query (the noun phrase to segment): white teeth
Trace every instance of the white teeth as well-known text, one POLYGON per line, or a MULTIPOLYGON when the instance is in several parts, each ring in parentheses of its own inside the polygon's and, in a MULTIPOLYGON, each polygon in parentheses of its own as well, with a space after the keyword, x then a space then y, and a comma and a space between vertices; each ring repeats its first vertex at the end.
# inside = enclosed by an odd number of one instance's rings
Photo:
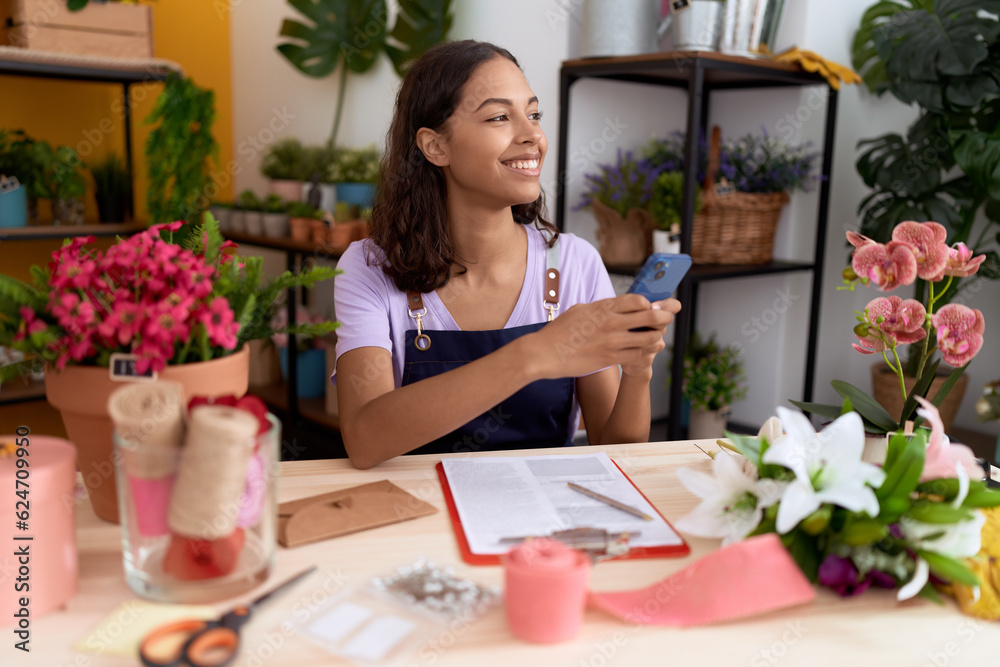
POLYGON ((539 160, 535 159, 533 160, 521 160, 513 161, 505 163, 509 166, 516 169, 521 169, 530 170, 537 169, 539 164, 539 160))

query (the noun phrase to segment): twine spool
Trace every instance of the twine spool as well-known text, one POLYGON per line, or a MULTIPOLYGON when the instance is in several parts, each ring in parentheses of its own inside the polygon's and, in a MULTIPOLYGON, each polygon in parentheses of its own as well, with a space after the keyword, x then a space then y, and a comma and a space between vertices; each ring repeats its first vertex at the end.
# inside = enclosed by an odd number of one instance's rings
POLYGON ((177 454, 183 442, 184 431, 185 398, 183 384, 171 381, 158 381, 150 383, 128 383, 113 392, 108 399, 108 411, 120 439, 125 469, 130 476, 145 479, 158 479, 167 477, 175 471, 177 464, 177 454))
POLYGON ((585 610, 590 566, 590 560, 583 552, 577 551, 556 540, 541 538, 528 540, 512 550, 504 557, 505 575, 505 602, 508 625, 513 633, 521 639, 538 643, 553 643, 571 639, 578 634, 585 610))
POLYGON ((248 464, 253 452, 258 426, 258 419, 249 412, 231 407, 216 405, 203 405, 193 409, 189 417, 188 430, 169 509, 168 522, 172 531, 184 536, 213 540, 228 536, 236 527, 246 480, 248 464))

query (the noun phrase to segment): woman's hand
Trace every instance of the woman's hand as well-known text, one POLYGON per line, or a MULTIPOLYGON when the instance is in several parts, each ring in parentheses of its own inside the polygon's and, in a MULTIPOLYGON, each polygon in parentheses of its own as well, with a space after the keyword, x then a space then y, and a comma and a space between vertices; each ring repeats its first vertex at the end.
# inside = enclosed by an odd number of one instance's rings
POLYGON ((680 303, 673 299, 657 302, 655 309, 643 295, 627 294, 615 298, 573 306, 537 332, 524 337, 526 363, 536 363, 540 378, 579 377, 613 365, 622 365, 624 372, 631 375, 639 375, 650 372, 653 356, 664 348, 663 336, 667 325, 673 321, 673 315, 680 310, 680 303))
POLYGON ((653 327, 658 333, 659 337, 655 344, 639 349, 636 353, 638 357, 634 362, 621 364, 623 375, 638 376, 648 380, 652 374, 652 364, 655 357, 666 345, 663 339, 666 328, 673 320, 675 314, 681 310, 681 303, 675 299, 668 299, 652 303, 648 308, 658 314, 657 321, 659 326, 653 327))

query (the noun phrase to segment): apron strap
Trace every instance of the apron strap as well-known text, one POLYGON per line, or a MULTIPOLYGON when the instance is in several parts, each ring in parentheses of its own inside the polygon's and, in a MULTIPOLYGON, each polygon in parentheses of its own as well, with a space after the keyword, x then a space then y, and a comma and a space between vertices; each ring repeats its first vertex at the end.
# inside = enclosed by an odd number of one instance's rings
MULTIPOLYGON (((546 249, 546 265, 544 283, 543 305, 548 310, 548 321, 554 320, 556 313, 559 309, 559 250, 558 237, 555 242, 546 249)), ((431 344, 431 340, 429 336, 423 333, 422 317, 427 314, 427 309, 423 302, 421 293, 415 290, 408 290, 407 296, 408 315, 417 321, 417 335, 413 343, 417 349, 423 351, 429 348, 431 344)))
POLYGON ((414 345, 418 350, 423 351, 429 349, 431 345, 431 341, 430 337, 423 333, 422 317, 427 314, 427 308, 424 306, 421 293, 415 290, 408 290, 407 295, 408 316, 416 320, 417 326, 417 335, 414 341, 414 345))
POLYGON ((554 320, 556 312, 559 308, 559 255, 558 236, 552 246, 547 248, 546 253, 546 268, 545 272, 543 305, 548 310, 548 321, 554 320))

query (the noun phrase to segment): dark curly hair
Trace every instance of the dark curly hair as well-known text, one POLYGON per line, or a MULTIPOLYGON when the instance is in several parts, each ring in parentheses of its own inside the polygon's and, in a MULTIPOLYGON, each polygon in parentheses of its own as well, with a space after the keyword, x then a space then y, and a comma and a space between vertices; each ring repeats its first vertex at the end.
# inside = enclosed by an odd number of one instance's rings
MULTIPOLYGON (((416 132, 423 127, 440 130, 458 105, 463 87, 479 65, 501 56, 520 67, 513 55, 505 49, 486 42, 463 40, 438 45, 425 52, 413 65, 403 80, 396 99, 394 113, 386 140, 386 150, 381 162, 380 179, 373 211, 370 236, 379 253, 369 246, 368 265, 381 264, 384 271, 401 291, 430 292, 447 284, 455 256, 448 225, 446 183, 441 169, 428 161, 416 144, 416 132)), ((542 194, 534 202, 512 206, 514 221, 526 225, 532 223, 548 233, 550 246, 558 235, 558 229, 546 219, 542 194)))

